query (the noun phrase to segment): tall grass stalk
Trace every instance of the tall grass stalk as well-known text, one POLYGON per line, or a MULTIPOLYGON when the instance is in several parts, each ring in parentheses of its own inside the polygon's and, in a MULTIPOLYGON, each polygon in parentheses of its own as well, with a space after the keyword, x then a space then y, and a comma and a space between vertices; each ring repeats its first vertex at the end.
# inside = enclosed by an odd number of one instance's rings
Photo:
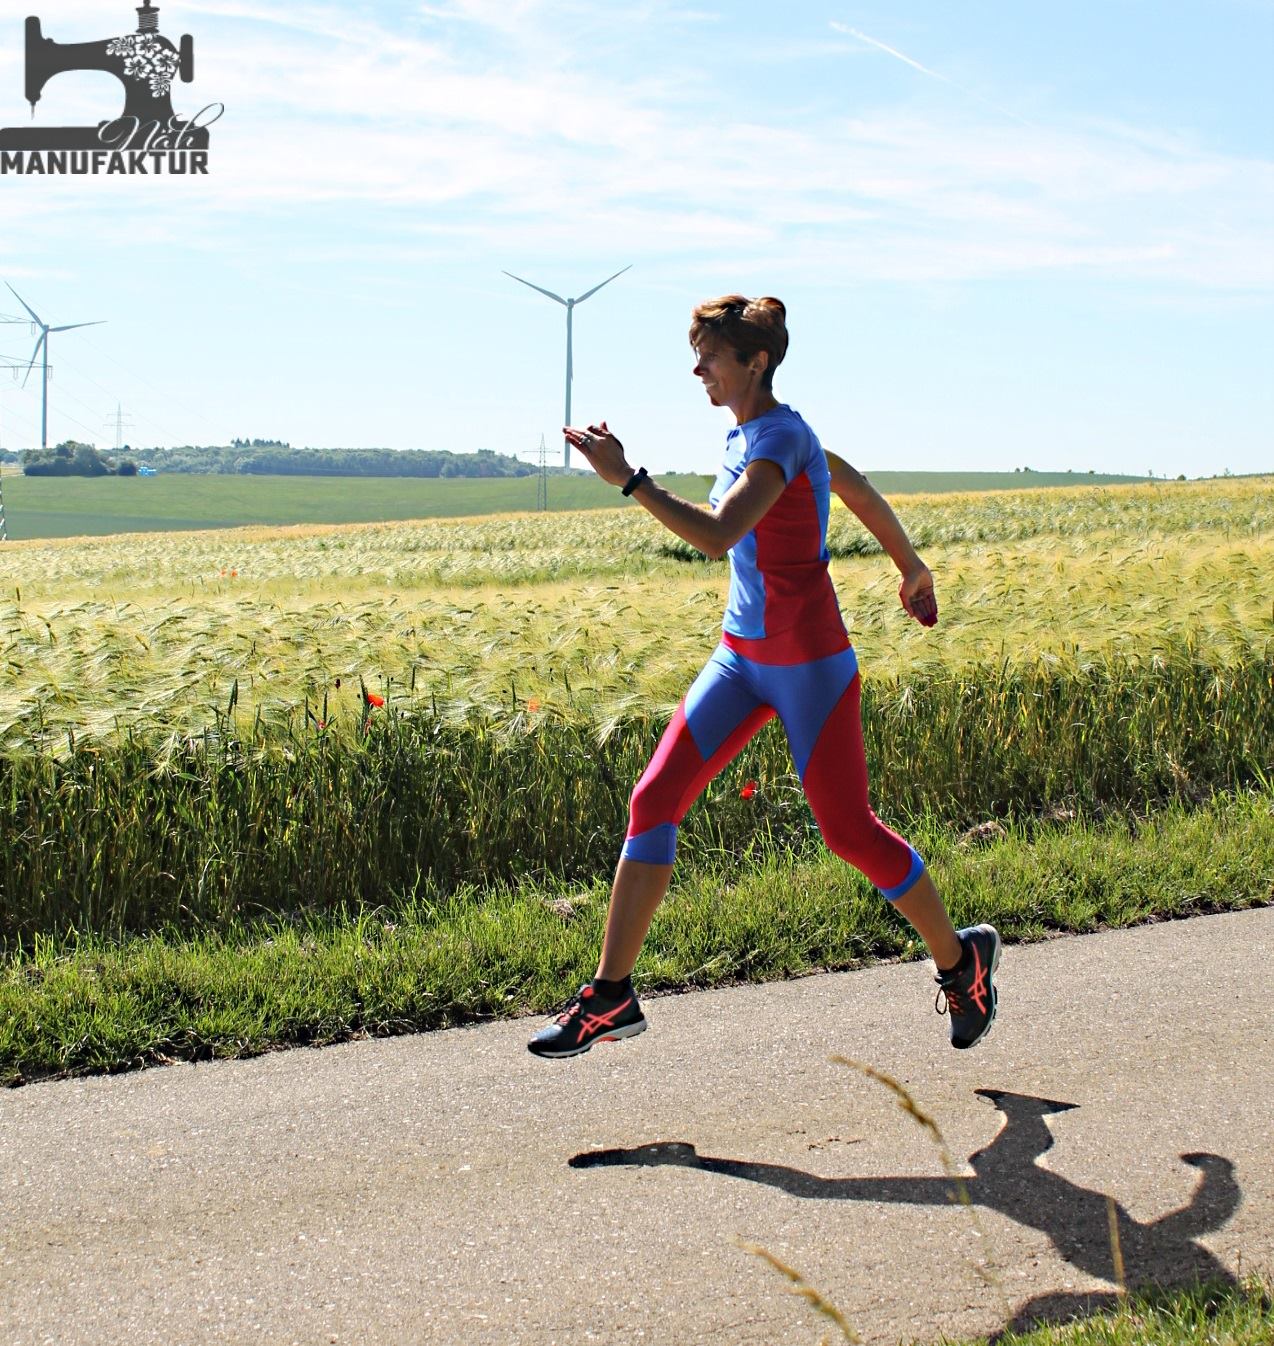
MULTIPOLYGON (((314 713, 241 722, 231 708, 200 736, 125 734, 118 740, 0 756, 0 941, 68 928, 120 933, 168 925, 203 926, 266 914, 355 908, 428 883, 443 891, 541 877, 594 881, 611 873, 626 822, 628 794, 658 740, 664 720, 645 712, 600 726, 586 714, 534 712, 513 691, 503 714, 366 707, 336 723, 314 713)), ((877 807, 894 822, 927 816, 959 828, 991 817, 1026 818, 1049 811, 1141 810, 1172 799, 1194 801, 1274 777, 1274 646, 1228 665, 1185 642, 1141 660, 1042 660, 1031 665, 932 670, 866 684, 863 721, 877 807)), ((701 868, 769 853, 802 852, 818 839, 780 730, 770 725, 691 811, 682 830, 682 864, 701 868), (744 799, 738 786, 747 779, 759 786, 744 799)))
POLYGON ((981 1264, 973 1263, 974 1270, 985 1283, 994 1288, 999 1297, 1006 1319, 1011 1315, 1011 1308, 1000 1277, 995 1271, 990 1255, 990 1245, 984 1226, 970 1197, 967 1185, 934 1117, 922 1109, 906 1086, 889 1074, 865 1063, 839 1055, 833 1055, 832 1061, 855 1071, 881 1085, 893 1094, 901 1109, 929 1135, 938 1151, 945 1172, 952 1185, 961 1206, 967 1211, 983 1252, 981 1264))
MULTIPOLYGON (((737 1239, 737 1246, 765 1262, 790 1282, 791 1292, 806 1300, 816 1312, 833 1322, 845 1340, 851 1343, 861 1343, 862 1338, 851 1326, 840 1310, 797 1271, 761 1245, 737 1239)), ((828 1339, 824 1338, 822 1346, 827 1346, 828 1339)))
POLYGON ((1111 1246, 1113 1269, 1118 1292, 1122 1298, 1127 1295, 1127 1283, 1119 1231, 1118 1208, 1114 1197, 1107 1193, 1106 1199, 1109 1237, 1111 1246))

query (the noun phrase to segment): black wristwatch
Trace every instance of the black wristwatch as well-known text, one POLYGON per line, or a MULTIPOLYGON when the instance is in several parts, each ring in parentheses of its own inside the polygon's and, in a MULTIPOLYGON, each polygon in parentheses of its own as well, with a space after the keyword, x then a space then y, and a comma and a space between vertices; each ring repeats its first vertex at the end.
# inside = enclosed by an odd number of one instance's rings
POLYGON ((648 473, 646 467, 641 467, 632 475, 622 489, 622 495, 629 498, 632 494, 643 481, 647 479, 648 473))

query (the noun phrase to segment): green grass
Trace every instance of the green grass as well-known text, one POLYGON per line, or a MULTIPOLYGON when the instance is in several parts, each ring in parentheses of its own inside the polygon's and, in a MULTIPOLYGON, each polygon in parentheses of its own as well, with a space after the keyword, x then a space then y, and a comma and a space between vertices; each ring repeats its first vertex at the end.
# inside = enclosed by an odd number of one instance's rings
MULTIPOLYGON (((165 474, 150 478, 93 478, 4 477, 5 518, 11 540, 268 525, 374 522, 493 514, 536 510, 537 478, 402 478, 165 474)), ((618 507, 624 503, 615 489, 591 475, 549 478, 549 503, 552 511, 618 507)), ((711 480, 702 476, 671 474, 661 479, 675 492, 705 502, 711 480)))
MULTIPOLYGON (((197 933, 170 928, 119 941, 88 933, 42 937, 0 961, 0 1082, 10 1083, 68 1073, 120 1070, 168 1060, 242 1056, 288 1044, 316 1044, 548 1010, 594 971, 608 897, 605 881, 578 885, 525 883, 440 893, 426 887, 386 895, 383 907, 227 925, 197 933)), ((939 825, 917 825, 910 833, 926 857, 958 925, 988 919, 1013 941, 1274 902, 1274 798, 1267 793, 1217 798, 1197 811, 1174 805, 1148 818, 1020 824, 989 845, 972 844, 939 825)), ((636 974, 644 991, 778 978, 923 952, 913 933, 856 871, 822 851, 770 853, 681 877, 658 913, 636 974)))
MULTIPOLYGON (((55 478, 6 475, 3 486, 9 537, 14 540, 154 531, 177 531, 238 526, 373 522, 535 511, 538 478, 406 478, 164 474, 149 478, 55 478)), ((1067 473, 926 473, 872 472, 872 481, 887 494, 1005 491, 1041 487, 1094 487, 1139 482, 1145 478, 1067 473)), ((551 511, 618 507, 622 503, 615 489, 593 476, 550 476, 548 496, 551 511)), ((659 480, 673 492, 699 502, 706 502, 711 475, 660 473, 659 480)))
MULTIPOLYGON (((995 1346, 1268 1346, 1274 1339, 1274 1298, 1267 1282, 1253 1276, 1236 1285, 1216 1283, 1177 1288, 1148 1290, 1130 1295, 1117 1309, 1074 1322, 1053 1326, 1039 1326, 1024 1332, 1009 1331, 994 1337, 995 1346)), ((985 1338, 946 1346, 989 1346, 985 1338)))

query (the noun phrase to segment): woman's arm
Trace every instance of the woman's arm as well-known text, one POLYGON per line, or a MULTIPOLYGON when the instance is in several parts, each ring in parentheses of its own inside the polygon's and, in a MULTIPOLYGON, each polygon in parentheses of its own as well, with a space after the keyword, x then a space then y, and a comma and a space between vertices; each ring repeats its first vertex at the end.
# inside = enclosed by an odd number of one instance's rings
POLYGON ((904 609, 924 625, 933 626, 937 619, 937 604, 934 596, 932 575, 919 557, 905 531, 889 504, 862 474, 834 453, 826 452, 831 478, 831 488, 874 536, 894 562, 902 576, 899 594, 904 609))
MULTIPOLYGON (((713 559, 720 559, 741 538, 754 528, 787 486, 782 469, 770 460, 758 460, 750 464, 714 509, 688 502, 646 477, 631 497, 670 531, 713 559)), ((624 486, 633 474, 622 447, 603 422, 584 431, 565 427, 566 438, 582 453, 599 476, 613 485, 624 486)))

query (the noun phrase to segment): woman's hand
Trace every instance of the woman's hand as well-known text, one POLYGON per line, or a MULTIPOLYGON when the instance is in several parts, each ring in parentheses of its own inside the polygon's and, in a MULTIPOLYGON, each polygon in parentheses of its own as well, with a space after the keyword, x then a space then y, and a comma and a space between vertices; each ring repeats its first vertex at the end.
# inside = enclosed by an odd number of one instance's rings
POLYGON ((931 573, 925 565, 921 564, 904 575, 899 591, 900 600, 905 610, 925 627, 933 627, 937 622, 938 611, 931 573))
POLYGON ((623 487, 633 475, 633 470, 626 460, 622 444, 608 429, 604 421, 597 425, 591 425, 585 430, 567 426, 562 430, 568 441, 583 454, 587 462, 602 479, 610 484, 623 487))

